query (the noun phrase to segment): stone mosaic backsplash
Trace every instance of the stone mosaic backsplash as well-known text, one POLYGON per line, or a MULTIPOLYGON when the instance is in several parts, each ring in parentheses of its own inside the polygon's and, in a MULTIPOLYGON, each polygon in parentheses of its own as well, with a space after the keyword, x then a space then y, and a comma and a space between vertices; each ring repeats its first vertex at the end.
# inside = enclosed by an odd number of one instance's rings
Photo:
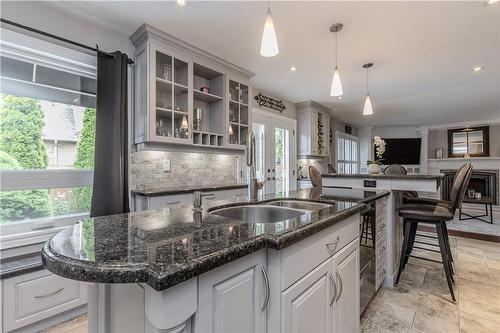
POLYGON ((154 190, 184 187, 199 187, 228 185, 246 181, 240 177, 245 175, 244 171, 242 176, 240 172, 245 162, 244 155, 231 155, 211 153, 174 152, 160 151, 140 151, 131 153, 129 186, 131 190, 154 190), (171 172, 164 172, 163 166, 164 160, 170 160, 171 166, 171 172))

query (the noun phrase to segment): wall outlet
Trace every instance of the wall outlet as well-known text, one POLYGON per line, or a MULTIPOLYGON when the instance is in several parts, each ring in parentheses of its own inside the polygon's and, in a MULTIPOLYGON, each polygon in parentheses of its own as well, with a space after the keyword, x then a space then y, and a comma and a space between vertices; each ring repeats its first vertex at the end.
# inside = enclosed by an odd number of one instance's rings
POLYGON ((163 169, 164 173, 168 173, 171 172, 171 161, 169 160, 163 160, 163 169))

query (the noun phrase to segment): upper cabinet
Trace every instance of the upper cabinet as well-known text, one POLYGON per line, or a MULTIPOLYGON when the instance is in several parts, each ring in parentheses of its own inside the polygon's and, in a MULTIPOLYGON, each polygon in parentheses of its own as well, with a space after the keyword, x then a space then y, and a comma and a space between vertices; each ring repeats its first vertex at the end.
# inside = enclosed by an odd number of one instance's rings
POLYGON ((172 144, 232 149, 244 149, 250 121, 249 98, 251 94, 249 82, 252 73, 154 28, 144 23, 130 38, 136 48, 135 58, 134 144, 172 144))
POLYGON ((298 155, 305 156, 312 156, 325 157, 329 155, 329 142, 330 122, 329 109, 313 101, 308 101, 297 104, 298 144, 298 155))

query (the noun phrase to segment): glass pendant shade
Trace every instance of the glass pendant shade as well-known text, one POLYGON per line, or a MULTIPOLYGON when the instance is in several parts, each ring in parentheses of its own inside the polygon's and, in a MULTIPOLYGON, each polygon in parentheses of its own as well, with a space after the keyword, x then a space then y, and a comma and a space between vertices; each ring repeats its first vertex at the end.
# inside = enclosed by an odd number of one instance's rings
POLYGON ((279 52, 278 44, 277 39, 270 8, 268 6, 268 9, 263 31, 262 37, 261 44, 260 54, 265 57, 272 57, 278 54, 279 52))
POLYGON ((229 135, 233 135, 233 133, 234 135, 233 130, 231 125, 229 125, 229 130, 228 131, 229 135))
POLYGON ((338 68, 339 67, 335 67, 331 87, 330 96, 338 97, 343 95, 342 82, 341 84, 340 72, 338 68))
POLYGON ((372 115, 373 113, 372 105, 371 100, 369 95, 367 95, 365 101, 363 112, 363 115, 372 115))
POLYGON ((187 118, 186 116, 183 116, 181 126, 182 129, 188 129, 188 125, 187 118))

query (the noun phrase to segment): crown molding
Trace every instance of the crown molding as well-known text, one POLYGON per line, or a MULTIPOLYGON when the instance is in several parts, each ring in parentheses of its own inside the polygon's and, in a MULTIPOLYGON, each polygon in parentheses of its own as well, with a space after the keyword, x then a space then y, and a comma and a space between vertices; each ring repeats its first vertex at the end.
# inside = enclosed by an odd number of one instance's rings
POLYGON ((210 61, 222 67, 226 68, 242 77, 249 79, 255 75, 254 73, 208 52, 201 49, 178 38, 168 34, 150 25, 143 23, 129 38, 135 47, 136 49, 149 38, 152 38, 196 57, 201 57, 210 61))

